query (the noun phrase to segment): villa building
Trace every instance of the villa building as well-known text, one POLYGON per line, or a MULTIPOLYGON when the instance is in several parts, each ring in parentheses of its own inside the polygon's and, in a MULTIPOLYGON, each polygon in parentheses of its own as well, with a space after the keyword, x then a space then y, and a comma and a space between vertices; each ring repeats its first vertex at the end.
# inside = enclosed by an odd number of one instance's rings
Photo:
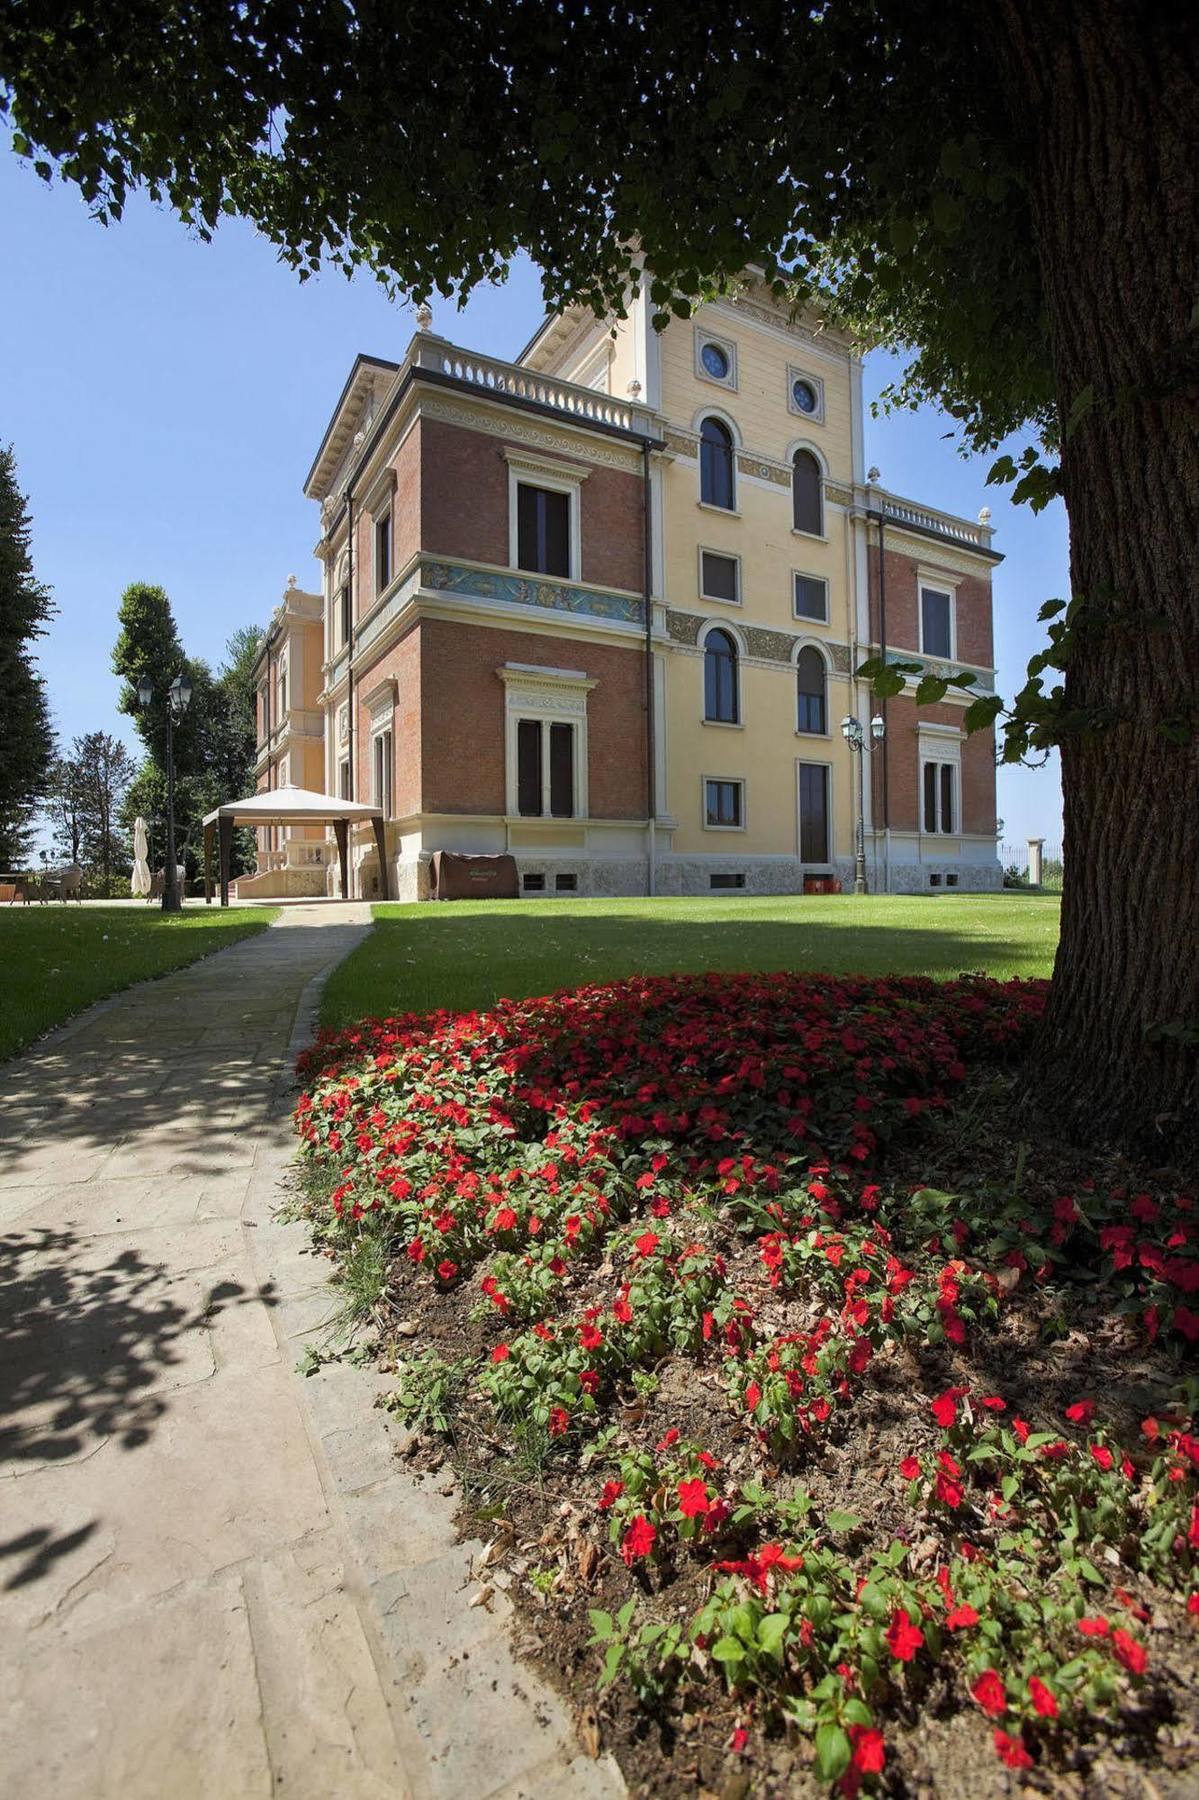
MULTIPOLYGON (((852 881, 859 820, 871 891, 998 888, 993 734, 963 734, 964 694, 917 710, 912 679, 900 696, 878 703, 852 672, 869 656, 976 674, 975 693, 993 692, 991 571, 998 561, 987 511, 967 521, 884 490, 865 468, 861 362, 850 340, 808 318, 795 318, 752 284, 655 334, 647 286, 632 295, 626 319, 602 322, 580 308, 549 317, 514 364, 467 351, 434 334, 427 309, 402 361, 357 357, 304 488, 320 509, 321 594, 287 589, 259 658, 259 789, 292 783, 383 808, 392 894, 423 899, 435 850, 514 855, 524 894, 788 892, 852 881), (845 717, 859 722, 865 748, 854 749, 841 728, 845 717)), ((316 829, 277 828, 241 894, 335 890, 337 859, 316 829)), ((365 829, 351 839, 351 887, 362 896, 378 891, 377 849, 365 829)))

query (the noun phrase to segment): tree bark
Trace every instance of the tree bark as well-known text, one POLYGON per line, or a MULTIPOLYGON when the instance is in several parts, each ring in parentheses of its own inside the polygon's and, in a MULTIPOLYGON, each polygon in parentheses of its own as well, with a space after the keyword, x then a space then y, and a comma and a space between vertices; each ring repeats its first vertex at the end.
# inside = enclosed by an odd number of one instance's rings
POLYGON ((1084 600, 1064 679, 1067 712, 1079 715, 1061 743, 1065 846, 1062 929, 1048 1013, 1026 1086, 1073 1133, 1177 1152, 1199 1141, 1199 319, 1192 320, 1199 266, 1199 38, 1190 7, 1114 0, 1000 0, 1000 68, 1008 105, 1023 137, 1060 417, 1079 414, 1062 447, 1062 479, 1069 520, 1072 592, 1084 600))

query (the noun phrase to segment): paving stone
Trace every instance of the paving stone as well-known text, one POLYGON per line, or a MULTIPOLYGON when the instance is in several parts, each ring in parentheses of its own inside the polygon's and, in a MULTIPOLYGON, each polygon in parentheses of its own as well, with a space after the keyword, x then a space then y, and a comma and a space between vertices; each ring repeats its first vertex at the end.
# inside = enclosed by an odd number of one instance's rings
POLYGON ((267 1800, 274 1790, 247 1608, 240 1580, 235 1574, 219 1582, 186 1591, 101 1630, 33 1649, 11 1668, 0 1691, 0 1738, 4 1751, 4 1788, 13 1797, 54 1796, 54 1800, 97 1800, 97 1795, 125 1800, 201 1800, 267 1800))

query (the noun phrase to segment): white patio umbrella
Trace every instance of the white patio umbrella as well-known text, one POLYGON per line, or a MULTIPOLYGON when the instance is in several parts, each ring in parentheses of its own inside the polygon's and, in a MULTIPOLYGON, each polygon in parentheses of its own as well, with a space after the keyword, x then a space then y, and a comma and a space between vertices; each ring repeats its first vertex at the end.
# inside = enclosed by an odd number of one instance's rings
POLYGON ((148 865, 148 841, 146 821, 139 815, 135 820, 134 829, 134 861, 131 876, 131 891, 136 896, 144 896, 150 893, 151 885, 151 877, 148 865))

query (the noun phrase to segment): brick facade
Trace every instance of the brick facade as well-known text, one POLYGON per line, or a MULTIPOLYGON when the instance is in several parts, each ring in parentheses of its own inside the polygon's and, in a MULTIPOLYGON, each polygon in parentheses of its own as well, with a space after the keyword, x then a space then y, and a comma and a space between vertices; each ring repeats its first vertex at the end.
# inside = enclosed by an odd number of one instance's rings
POLYGON ((421 763, 424 812, 500 815, 506 810, 504 718, 504 687, 496 672, 505 663, 580 670, 597 683, 587 698, 589 813, 595 820, 644 817, 646 788, 645 753, 644 665, 640 651, 566 638, 425 619, 420 626, 422 718, 421 763))
MULTIPOLYGON (((421 547, 427 552, 450 559, 459 558, 507 567, 509 560, 509 470, 503 450, 528 451, 515 436, 509 440, 427 418, 419 424, 421 451, 421 547)), ((581 490, 581 580, 594 585, 641 591, 644 575, 642 479, 639 474, 592 463, 581 490)), ((566 462, 586 463, 586 440, 566 462)), ((547 462, 562 460, 538 448, 537 457, 547 462)))
MULTIPOLYGON (((920 646, 918 569, 929 576, 939 575, 956 590, 957 657, 961 662, 988 668, 993 665, 992 601, 990 579, 939 566, 936 545, 930 543, 928 554, 914 555, 908 551, 884 550, 884 564, 886 588, 886 642, 890 650, 907 650, 918 655, 920 646)), ((882 642, 882 616, 878 543, 870 548, 870 605, 871 637, 876 644, 882 642)))
MULTIPOLYGON (((888 700, 882 708, 886 723, 886 737, 881 750, 872 755, 872 813, 878 828, 888 825, 893 831, 918 832, 921 828, 921 783, 920 724, 961 727, 962 707, 946 703, 918 708, 912 695, 902 695, 888 700), (886 771, 886 807, 884 811, 884 766, 886 771)), ((990 835, 995 831, 995 734, 991 728, 960 739, 961 778, 960 831, 990 835)))

